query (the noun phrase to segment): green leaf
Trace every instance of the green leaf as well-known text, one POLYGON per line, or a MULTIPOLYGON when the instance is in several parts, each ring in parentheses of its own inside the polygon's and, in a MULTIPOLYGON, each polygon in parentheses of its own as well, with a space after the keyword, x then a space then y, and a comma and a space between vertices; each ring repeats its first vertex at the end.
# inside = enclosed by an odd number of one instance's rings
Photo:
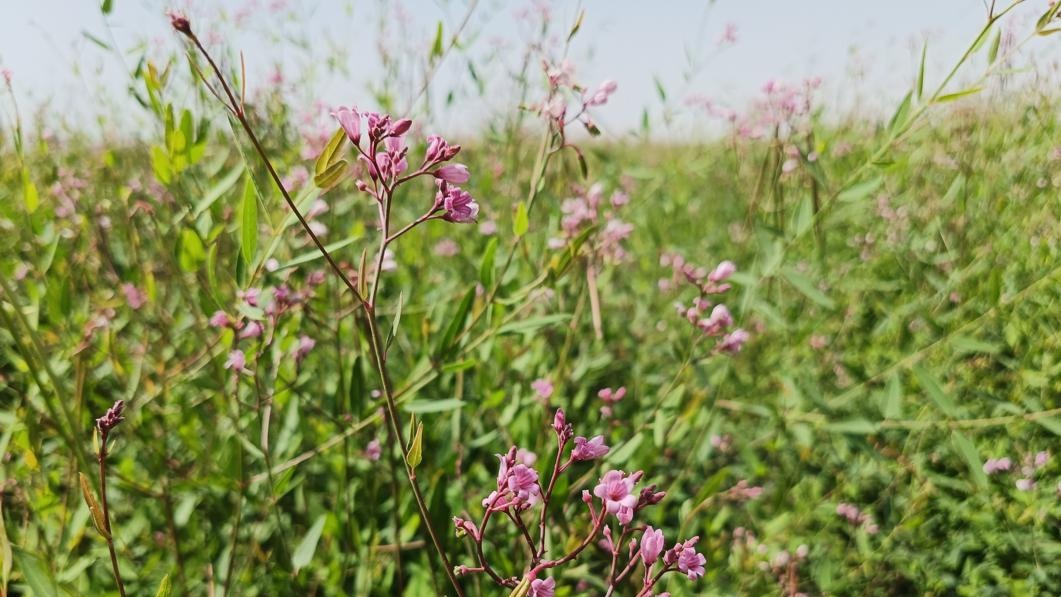
POLYGON ((850 419, 852 420, 843 421, 827 424, 825 428, 830 432, 837 433, 860 435, 868 435, 878 432, 879 425, 865 419, 850 419))
POLYGON ((103 516, 102 511, 93 491, 90 481, 84 474, 79 472, 79 480, 84 499, 97 530, 102 537, 109 539, 111 534, 107 531, 106 521, 103 516))
POLYGON ((181 231, 180 241, 179 264, 184 271, 191 272, 196 270, 205 257, 205 249, 198 235, 193 229, 186 228, 181 231))
POLYGON ((580 12, 568 35, 567 40, 569 42, 573 39, 580 29, 584 19, 585 14, 585 10, 583 8, 580 12))
POLYGON ((497 329, 497 335, 524 333, 524 334, 536 331, 543 328, 570 320, 571 314, 561 313, 550 315, 535 317, 506 324, 497 329))
POLYGON ((1035 419, 1035 422, 1044 428, 1056 435, 1061 436, 1061 419, 1053 417, 1043 417, 1035 419))
POLYGON ((421 400, 408 402, 401 407, 408 413, 415 414, 434 413, 452 411, 460 408, 466 403, 462 400, 453 398, 438 400, 421 400))
POLYGON ((101 4, 101 9, 102 13, 106 15, 111 13, 113 9, 113 0, 103 0, 101 4))
POLYGON ((338 184, 343 178, 347 172, 348 161, 344 160, 340 160, 330 165, 325 171, 314 176, 314 184, 323 190, 328 190, 338 184))
POLYGON ((13 552, 13 560, 22 574, 26 582, 36 595, 43 597, 47 596, 51 597, 59 594, 59 586, 52 573, 46 564, 44 559, 37 555, 16 547, 13 552))
POLYGON ((826 309, 833 309, 836 303, 824 293, 816 287, 814 283, 811 279, 791 268, 786 267, 782 269, 781 273, 784 278, 788 282, 802 294, 807 298, 826 309))
POLYGON ((966 336, 959 335, 951 338, 949 342, 958 354, 980 353, 989 354, 996 354, 1001 351, 1001 346, 966 336))
POLYGON ((883 416, 888 419, 897 419, 901 418, 903 414, 902 407, 902 384, 898 373, 893 373, 889 378, 885 392, 882 410, 883 416))
POLYGON ((987 477, 982 468, 982 463, 978 452, 972 441, 965 435, 959 431, 954 430, 951 436, 952 444, 958 454, 965 462, 969 470, 970 475, 975 484, 982 490, 986 490, 989 486, 987 477))
POLYGON ((258 213, 257 196, 251 176, 247 175, 245 182, 240 207, 240 246, 243 257, 248 264, 252 264, 256 252, 259 232, 258 227, 258 213))
POLYGON ((22 180, 23 190, 24 206, 28 214, 33 214, 37 209, 39 205, 39 194, 36 186, 31 179, 28 169, 24 167, 21 174, 22 180))
POLYGON ((340 157, 339 151, 347 138, 344 128, 340 127, 332 136, 315 163, 314 170, 315 179, 320 176, 337 162, 337 158, 340 157))
POLYGON ((844 202, 852 202, 864 199, 881 187, 884 182, 884 177, 878 177, 873 179, 848 186, 837 195, 837 200, 844 202))
POLYGON ((525 202, 521 201, 518 205, 516 214, 513 223, 513 232, 516 237, 521 237, 529 230, 529 217, 527 207, 525 202))
POLYGON ((443 33, 443 24, 441 20, 437 24, 436 32, 431 50, 430 57, 433 60, 440 58, 443 54, 444 50, 443 33))
POLYGON ((169 184, 172 181, 173 171, 170 159, 168 155, 162 147, 158 146, 153 146, 150 151, 151 160, 153 171, 158 181, 165 185, 169 184))
MULTIPOLYGON (((318 249, 314 248, 301 254, 290 261, 284 263, 279 266, 276 271, 287 269, 319 259, 323 258, 323 254, 318 249)), ((346 239, 325 245, 325 249, 330 254, 355 242, 358 237, 350 237, 346 239)))
POLYGON ((919 100, 923 95, 925 73, 925 69, 927 53, 927 42, 923 45, 923 49, 921 55, 920 65, 917 78, 916 89, 916 95, 919 100))
POLYGON ((957 407, 952 398, 946 394, 942 387, 935 377, 930 372, 919 365, 915 365, 911 369, 925 393, 940 411, 949 417, 956 418, 958 414, 957 407))
POLYGON ((299 543, 292 555, 292 565, 296 572, 306 566, 311 561, 316 549, 326 521, 327 515, 321 513, 299 543))
POLYGON ((170 597, 172 591, 172 587, 169 574, 166 574, 162 579, 156 593, 156 597, 170 597))
POLYGON ((386 342, 386 350, 389 350, 391 344, 398 334, 400 326, 400 321, 402 312, 404 305, 404 292, 400 291, 389 335, 386 342))
POLYGON ((7 534, 4 518, 3 507, 3 500, 0 498, 0 590, 6 594, 7 586, 11 575, 13 555, 10 540, 7 534))
POLYGON ((996 33, 993 39, 989 50, 988 59, 990 64, 992 64, 996 61, 998 53, 1000 47, 1001 37, 1001 28, 996 33))
POLYGON ((905 124, 908 117, 912 99, 912 92, 908 92, 904 97, 890 121, 888 126, 890 134, 895 135, 905 124))
POLYGON ((411 469, 415 469, 422 461, 423 426, 422 421, 417 423, 416 431, 409 448, 407 456, 407 462, 411 469))
POLYGON ((241 161, 229 171, 224 177, 211 187, 205 196, 197 203, 193 212, 193 219, 197 219, 200 215, 206 211, 222 196, 232 188, 244 172, 244 167, 241 161))
POLYGON ((489 289, 493 286, 495 277, 495 259, 498 242, 497 238, 493 236, 488 243, 484 251, 480 266, 480 281, 485 289, 489 289))
POLYGON ((466 292, 453 317, 450 321, 440 341, 436 354, 441 355, 448 351, 458 334, 463 328, 468 316, 475 297, 475 288, 473 287, 466 292))
POLYGON ((964 97, 978 93, 983 90, 983 87, 976 87, 953 93, 944 95, 936 99, 934 103, 940 104, 941 103, 945 103, 957 100, 964 97))

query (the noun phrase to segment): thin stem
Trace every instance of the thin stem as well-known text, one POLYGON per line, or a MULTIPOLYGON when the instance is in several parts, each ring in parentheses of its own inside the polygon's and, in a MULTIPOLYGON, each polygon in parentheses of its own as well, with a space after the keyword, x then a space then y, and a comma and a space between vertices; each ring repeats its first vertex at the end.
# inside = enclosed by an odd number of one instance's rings
POLYGON ((100 448, 98 456, 100 483, 101 504, 106 534, 106 540, 109 552, 113 573, 121 597, 127 596, 123 581, 121 576, 115 548, 109 514, 109 506, 107 494, 106 473, 107 443, 108 431, 101 431, 100 448))

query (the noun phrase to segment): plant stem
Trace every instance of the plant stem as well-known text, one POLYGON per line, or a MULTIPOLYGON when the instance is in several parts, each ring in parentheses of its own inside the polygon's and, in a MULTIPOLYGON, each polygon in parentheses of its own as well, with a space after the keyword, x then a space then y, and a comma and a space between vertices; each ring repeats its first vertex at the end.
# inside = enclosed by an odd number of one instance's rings
POLYGON ((107 494, 106 473, 107 441, 109 435, 104 430, 101 434, 98 458, 100 482, 101 503, 106 535, 106 540, 109 552, 113 573, 121 597, 127 596, 120 572, 113 537, 109 514, 109 507, 107 494))

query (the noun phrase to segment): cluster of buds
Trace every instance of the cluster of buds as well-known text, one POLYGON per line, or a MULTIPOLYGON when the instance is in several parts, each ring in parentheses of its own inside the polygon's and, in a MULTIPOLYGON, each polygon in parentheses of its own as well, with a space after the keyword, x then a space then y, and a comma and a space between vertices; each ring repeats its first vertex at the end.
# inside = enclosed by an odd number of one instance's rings
POLYGON ((547 98, 537 104, 532 104, 529 108, 554 123, 558 131, 562 134, 567 125, 578 121, 593 135, 599 134, 599 130, 588 113, 589 108, 605 105, 618 88, 618 84, 613 80, 605 80, 594 89, 584 86, 575 80, 575 65, 568 59, 564 59, 555 65, 543 59, 542 66, 548 88, 547 98))
POLYGON ((109 431, 125 420, 122 415, 124 408, 124 400, 117 400, 106 412, 104 415, 96 419, 96 428, 104 438, 109 432, 109 431))
POLYGON ((602 418, 610 418, 613 413, 612 406, 622 400, 627 395, 627 390, 624 385, 616 389, 608 388, 601 389, 597 394, 600 399, 604 404, 600 407, 600 411, 602 418))
POLYGON ((603 184, 597 183, 586 189, 577 196, 566 199, 561 203, 562 216, 560 222, 562 235, 549 241, 550 248, 561 248, 570 240, 576 238, 589 228, 599 226, 600 230, 595 233, 593 244, 595 251, 608 263, 618 263, 624 260, 627 254, 623 244, 633 231, 633 225, 619 219, 619 210, 629 203, 629 196, 624 189, 615 189, 606 202, 603 184))
POLYGON ((543 486, 537 470, 532 467, 537 459, 532 453, 513 447, 503 455, 498 455, 500 463, 496 487, 482 502, 484 512, 478 524, 464 518, 454 517, 453 522, 458 537, 469 537, 475 544, 477 566, 458 565, 454 570, 459 575, 484 573, 498 585, 515 588, 532 597, 551 597, 556 586, 555 578, 544 576, 547 570, 572 562, 589 546, 595 544, 612 558, 612 565, 605 581, 613 589, 624 581, 640 566, 645 570, 638 595, 652 595, 655 586, 665 574, 676 571, 693 579, 703 576, 706 558, 696 551, 697 537, 677 542, 666 551, 663 531, 634 524, 634 519, 641 510, 659 503, 666 495, 652 484, 636 490, 645 473, 638 471, 628 474, 620 470, 608 470, 591 490, 581 491, 581 498, 587 509, 589 529, 585 537, 563 555, 549 557, 546 543, 547 515, 558 478, 578 462, 596 460, 608 455, 609 449, 601 435, 590 438, 575 435, 562 410, 556 410, 552 426, 558 447, 548 484, 543 486), (530 560, 518 576, 503 576, 492 567, 483 553, 483 541, 492 517, 504 515, 517 527, 529 550, 530 560), (532 526, 526 519, 530 510, 537 506, 538 538, 532 538, 532 526), (626 565, 619 565, 625 550, 626 565))
POLYGON ((732 287, 726 280, 736 272, 736 265, 730 261, 722 261, 711 271, 688 262, 681 256, 676 254, 663 254, 660 260, 661 265, 672 269, 672 277, 661 279, 658 284, 661 290, 669 290, 684 282, 696 288, 699 294, 688 307, 681 303, 675 303, 676 312, 706 336, 718 338, 714 351, 731 354, 738 353, 751 336, 748 332, 740 328, 730 330, 734 322, 732 315, 724 304, 713 304, 709 297, 724 293, 732 287))
POLYGON ((358 158, 367 172, 369 181, 359 179, 354 183, 358 189, 382 203, 388 200, 399 185, 421 176, 432 176, 438 187, 434 201, 429 211, 416 223, 436 218, 458 223, 474 222, 478 215, 479 207, 469 193, 456 186, 467 182, 471 176, 465 164, 446 164, 461 151, 460 145, 450 145, 441 136, 431 135, 426 138, 426 150, 421 164, 413 171, 409 171, 409 149, 404 139, 414 123, 408 118, 394 119, 388 115, 372 112, 361 113, 355 107, 340 107, 332 113, 358 152, 358 158))

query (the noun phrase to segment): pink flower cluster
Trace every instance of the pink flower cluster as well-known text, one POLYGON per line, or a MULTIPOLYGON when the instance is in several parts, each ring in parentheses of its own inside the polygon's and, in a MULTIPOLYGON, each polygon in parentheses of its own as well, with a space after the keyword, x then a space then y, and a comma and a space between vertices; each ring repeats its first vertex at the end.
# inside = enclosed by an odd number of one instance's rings
POLYGON ((862 511, 856 506, 849 503, 843 502, 837 505, 836 513, 853 525, 860 526, 870 535, 876 534, 879 530, 878 526, 874 521, 871 515, 862 511))
POLYGON ((687 307, 681 303, 676 303, 675 307, 678 314, 709 337, 720 337, 715 346, 715 352, 734 354, 740 351, 745 343, 750 339, 750 333, 740 328, 730 330, 734 322, 732 315, 724 304, 713 304, 708 297, 726 292, 732 287, 726 280, 736 272, 736 266, 730 261, 722 261, 711 271, 688 262, 679 254, 663 254, 660 259, 661 266, 672 268, 672 277, 661 279, 659 283, 660 290, 668 290, 674 288, 683 281, 697 288, 699 295, 694 300, 691 306, 687 307))
MULTIPOLYGON (((1025 492, 1033 490, 1036 486, 1035 477, 1038 471, 1047 465, 1051 456, 1049 451, 1039 451, 1034 454, 1028 453, 1023 456, 1020 471, 1022 477, 1015 481, 1015 487, 1020 491, 1025 492)), ((984 473, 991 476, 1013 470, 1013 462, 1009 457, 989 458, 983 465, 984 473)))
MULTIPOLYGON (((706 558, 695 550, 699 537, 677 542, 667 551, 662 530, 633 525, 633 520, 640 510, 659 503, 666 495, 653 485, 636 490, 644 472, 626 473, 620 470, 606 470, 592 490, 582 490, 581 495, 591 521, 589 533, 563 556, 547 557, 547 514, 558 478, 576 462, 600 459, 610 452, 601 435, 590 438, 576 436, 563 411, 557 409, 552 426, 557 442, 557 450, 548 483, 543 486, 542 479, 533 467, 538 456, 512 446, 505 455, 498 455, 500 463, 495 490, 481 502, 485 512, 478 524, 457 516, 453 520, 458 537, 471 537, 474 544, 478 566, 459 565, 455 569, 458 575, 484 573, 496 584, 511 588, 522 587, 527 595, 553 596, 556 585, 554 578, 538 578, 545 571, 571 562, 590 545, 596 543, 613 559, 606 583, 613 589, 625 581, 636 568, 643 567, 644 573, 639 595, 652 595, 652 589, 667 572, 678 572, 694 580, 704 575, 706 558), (521 576, 503 576, 490 565, 483 552, 483 542, 490 520, 497 514, 504 515, 516 526, 530 553, 530 559, 521 576), (539 504, 537 540, 530 535, 532 527, 525 519, 529 510, 539 504), (625 566, 618 565, 621 553, 628 544, 625 566), (566 458, 567 446, 572 443, 573 447, 566 458)), ((610 390, 604 394, 614 397, 617 392, 610 390)))
POLYGON ((605 80, 592 91, 575 80, 575 65, 568 58, 554 64, 547 61, 541 62, 548 86, 547 98, 539 104, 533 104, 530 108, 545 117, 556 126, 562 136, 566 126, 577 121, 594 135, 599 131, 588 113, 589 108, 605 105, 617 90, 619 84, 612 80, 605 80))
POLYGON ((361 113, 356 108, 340 107, 332 113, 358 151, 358 158, 367 172, 370 181, 358 180, 354 183, 359 190, 371 196, 381 203, 391 196, 396 187, 414 178, 425 175, 433 176, 438 187, 432 207, 419 221, 435 218, 457 223, 474 222, 478 216, 479 206, 469 193, 456 185, 465 183, 471 178, 468 169, 464 164, 446 164, 461 151, 460 145, 451 145, 438 135, 429 135, 426 139, 426 148, 423 160, 415 170, 409 172, 408 149, 404 138, 414 124, 410 119, 393 119, 388 115, 372 112, 361 113), (363 136, 366 142, 362 147, 363 136))
POLYGON ((791 554, 788 550, 782 549, 775 554, 769 560, 760 563, 760 569, 770 572, 776 579, 782 595, 786 597, 807 597, 807 593, 800 590, 800 580, 799 569, 802 563, 806 561, 809 554, 809 549, 807 545, 801 544, 791 554))
POLYGON ((600 226, 599 231, 595 233, 593 247, 608 263, 620 263, 627 257, 623 243, 633 231, 633 225, 619 219, 619 210, 629 203, 629 196, 623 189, 615 189, 606 202, 602 183, 596 183, 577 196, 566 199, 561 203, 561 237, 550 239, 549 244, 550 248, 558 249, 564 246, 568 240, 575 238, 592 226, 600 226))
POLYGON ((625 386, 620 386, 618 389, 606 388, 600 390, 597 395, 604 404, 600 408, 601 416, 606 419, 611 417, 613 413, 612 406, 617 403, 625 397, 627 393, 625 386))

